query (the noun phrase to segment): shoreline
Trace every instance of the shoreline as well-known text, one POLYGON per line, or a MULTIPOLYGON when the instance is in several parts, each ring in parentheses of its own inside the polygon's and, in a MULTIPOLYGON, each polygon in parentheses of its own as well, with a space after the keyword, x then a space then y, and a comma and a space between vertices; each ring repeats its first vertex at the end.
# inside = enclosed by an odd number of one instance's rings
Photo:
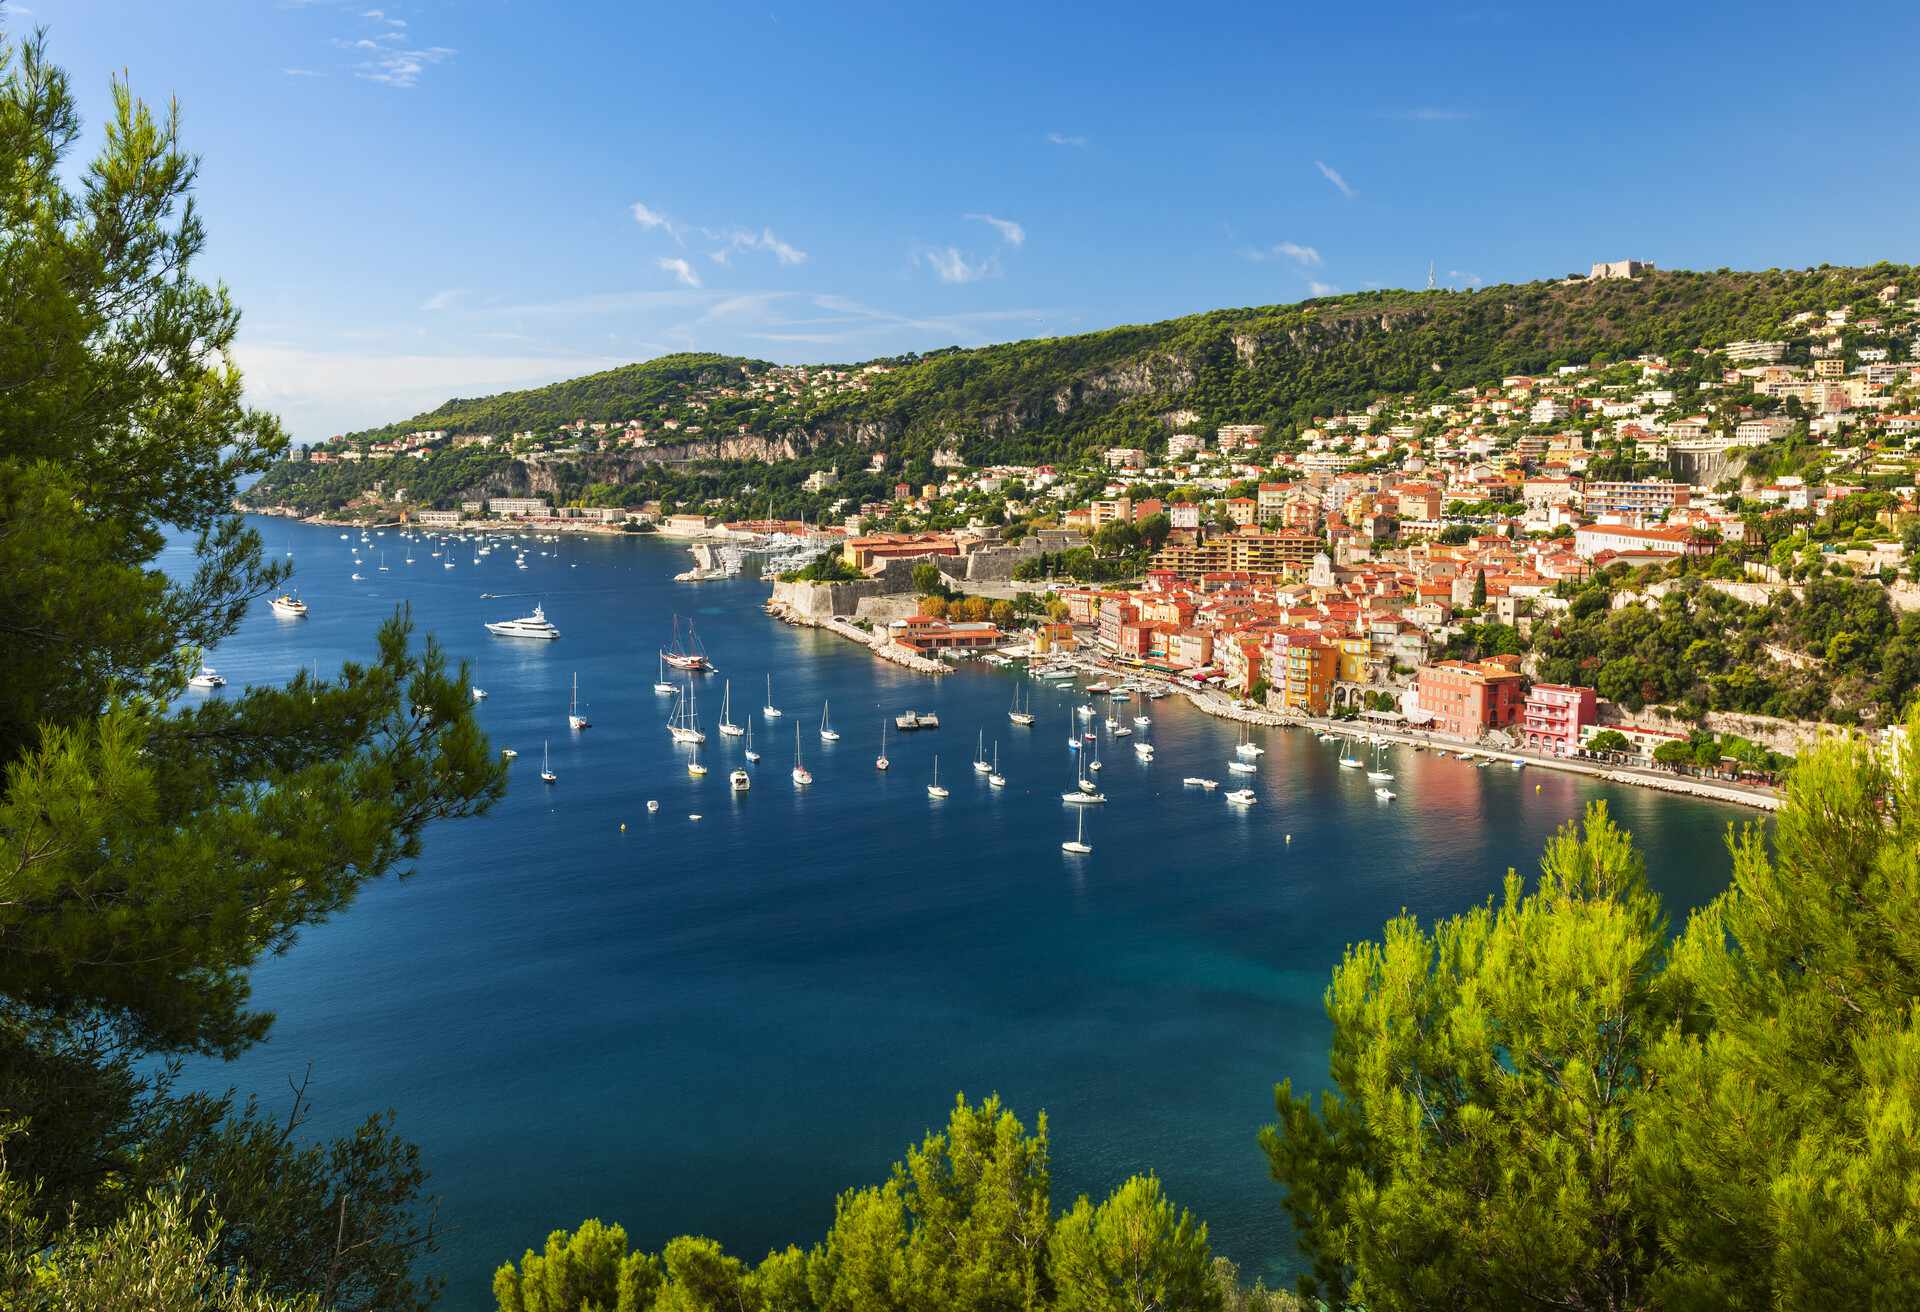
POLYGON ((853 625, 836 618, 821 619, 800 614, 785 604, 770 598, 761 607, 764 613, 792 626, 826 630, 866 648, 877 658, 917 672, 932 675, 947 675, 954 669, 950 664, 901 650, 882 634, 878 639, 853 625))
MULTIPOLYGON (((1773 813, 1781 809, 1785 798, 1774 792, 1678 776, 1644 768, 1610 765, 1507 748, 1490 747, 1452 737, 1401 728, 1283 714, 1240 705, 1223 694, 1187 688, 1166 677, 1116 665, 1077 652, 1056 654, 1053 659, 1093 677, 1115 676, 1166 689, 1208 716, 1273 728, 1295 728, 1357 740, 1376 739, 1424 750, 1470 754, 1474 758, 1541 768, 1773 813)), ((866 646, 875 656, 928 673, 950 673, 953 666, 895 650, 890 642, 875 643, 870 636, 844 622, 800 616, 771 599, 762 606, 767 613, 797 626, 825 629, 866 646)))

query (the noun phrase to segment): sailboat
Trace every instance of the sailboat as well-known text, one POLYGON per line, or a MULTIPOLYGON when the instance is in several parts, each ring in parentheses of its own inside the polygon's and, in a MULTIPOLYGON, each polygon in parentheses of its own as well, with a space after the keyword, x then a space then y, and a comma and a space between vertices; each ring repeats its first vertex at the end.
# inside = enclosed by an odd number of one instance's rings
POLYGON ((1082 807, 1078 812, 1077 830, 1075 839, 1062 842, 1061 849, 1067 852, 1077 854, 1090 854, 1092 850, 1091 846, 1084 841, 1084 822, 1086 811, 1082 807))
POLYGON ((680 636, 677 615, 673 622, 673 633, 672 646, 661 653, 667 663, 679 669, 691 672, 709 672, 712 668, 699 642, 690 619, 687 629, 687 639, 683 646, 680 636))
POLYGON ((540 777, 545 783, 550 784, 557 782, 557 776, 551 771, 549 747, 547 741, 543 739, 543 762, 540 777))
POLYGON ((1250 728, 1247 722, 1241 721, 1241 738, 1235 749, 1237 755, 1250 758, 1263 754, 1264 750, 1250 739, 1250 728))
POLYGON ((882 729, 882 737, 880 751, 875 761, 876 770, 884 771, 890 768, 890 762, 885 752, 886 722, 883 716, 882 729))
POLYGON ((795 725, 795 762, 791 772, 792 780, 796 786, 808 786, 814 781, 810 772, 806 770, 802 762, 800 730, 798 725, 795 725))
POLYGON ((1342 768, 1351 769, 1362 768, 1363 762, 1353 754, 1351 744, 1348 740, 1343 746, 1341 755, 1338 762, 1342 768))
POLYGON ((744 728, 731 722, 730 717, 730 679, 725 684, 722 713, 718 727, 720 734, 732 737, 742 736, 745 732, 744 728))
POLYGON ((973 770, 979 774, 988 774, 992 772, 992 767, 984 755, 984 733, 982 729, 979 734, 976 750, 976 756, 973 762, 973 770))
MULTIPOLYGON (((1374 763, 1373 768, 1367 771, 1367 777, 1377 784, 1384 784, 1393 780, 1395 776, 1392 772, 1385 769, 1381 763, 1380 758, 1381 749, 1385 745, 1376 740, 1374 754, 1374 763)), ((1375 791, 1385 791, 1383 788, 1375 791)))
POLYGON ((589 720, 580 713, 578 698, 578 678, 577 672, 573 675, 572 694, 569 710, 568 721, 570 728, 576 731, 583 730, 590 725, 589 720))
POLYGON ((693 687, 690 681, 680 696, 669 724, 669 731, 674 741, 689 743, 705 742, 705 733, 699 729, 693 687))
POLYGON ((1098 739, 1096 736, 1094 739, 1092 758, 1087 767, 1088 770, 1096 772, 1102 769, 1102 765, 1098 755, 1098 739))
POLYGON ((784 712, 774 704, 771 694, 771 677, 770 672, 767 677, 767 703, 763 707, 763 715, 768 718, 780 718, 784 712))
POLYGON ((1020 688, 1017 684, 1014 691, 1013 703, 1008 713, 1009 720, 1016 725, 1031 726, 1036 719, 1030 710, 1030 693, 1024 707, 1020 695, 1020 688))
POLYGON ((389 568, 384 561, 384 551, 380 551, 380 563, 378 567, 379 572, 388 572, 389 568))
MULTIPOLYGON (((470 694, 473 701, 477 702, 486 700, 488 696, 487 690, 476 683, 470 685, 470 694)), ((476 661, 474 671, 477 680, 478 674, 478 662, 476 661)))
POLYGON ((750 716, 746 728, 745 759, 751 763, 761 760, 761 754, 753 747, 752 738, 751 721, 750 716))
POLYGON ((1104 803, 1106 799, 1104 795, 1098 792, 1095 783, 1082 770, 1077 773, 1075 789, 1062 794, 1062 800, 1067 803, 1077 805, 1104 803))
POLYGON ((830 726, 828 711, 828 704, 823 701, 823 712, 819 735, 822 740, 828 742, 834 742, 840 740, 840 734, 830 726))
POLYGON ((689 757, 687 767, 688 775, 698 778, 708 774, 708 768, 697 759, 697 745, 689 744, 689 757))
POLYGON ((670 695, 677 692, 678 686, 665 678, 664 672, 665 666, 665 659, 663 654, 659 661, 659 673, 653 688, 657 694, 670 695))
POLYGON ((997 755, 997 741, 994 750, 992 767, 987 777, 990 787, 1001 788, 1005 786, 1007 780, 998 772, 997 755))
POLYGON ((938 758, 936 753, 933 762, 933 782, 927 786, 928 797, 935 799, 945 799, 950 795, 948 789, 941 785, 938 780, 938 758))

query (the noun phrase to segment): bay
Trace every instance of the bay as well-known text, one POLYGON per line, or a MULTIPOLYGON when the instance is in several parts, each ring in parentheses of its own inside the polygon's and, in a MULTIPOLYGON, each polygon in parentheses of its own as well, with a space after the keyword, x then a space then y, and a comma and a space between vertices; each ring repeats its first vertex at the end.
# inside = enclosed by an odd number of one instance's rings
MULTIPOLYGON (((1272 1084, 1324 1085, 1329 1032, 1320 997, 1343 951, 1402 908, 1432 919, 1495 896, 1509 866, 1530 874, 1552 830, 1604 797, 1647 852, 1651 878, 1676 922, 1725 884, 1724 830, 1748 812, 1541 770, 1490 768, 1393 747, 1393 802, 1305 732, 1262 729, 1258 776, 1227 774, 1238 729, 1172 699, 1131 705, 1154 720, 1131 740, 1101 736, 1105 805, 1088 810, 1086 858, 1059 850, 1073 832, 1072 689, 1032 683, 1033 728, 1013 727, 1004 714, 1020 676, 973 665, 936 680, 879 661, 846 640, 770 620, 760 580, 674 584, 687 553, 660 539, 577 537, 526 546, 526 571, 502 542, 484 559, 456 543, 452 569, 392 531, 364 546, 331 528, 255 519, 271 553, 291 552, 310 619, 279 620, 263 602, 209 660, 238 687, 370 655, 374 627, 402 604, 490 693, 476 713, 496 746, 517 749, 508 797, 487 817, 434 828, 413 878, 370 886, 351 909, 255 970, 255 1000, 278 1016, 269 1039, 235 1062, 191 1065, 190 1081, 281 1101, 311 1066, 312 1134, 336 1134, 386 1106, 422 1150, 441 1201, 442 1249, 425 1266, 449 1279, 446 1307, 485 1310, 492 1268, 590 1215, 622 1223, 640 1247, 699 1232, 747 1258, 824 1233, 837 1191, 879 1181, 907 1144, 943 1121, 956 1093, 999 1093, 1028 1120, 1049 1113, 1058 1207, 1151 1169, 1248 1275, 1289 1283, 1297 1261, 1255 1134, 1272 1119, 1272 1084), (709 774, 694 780, 664 732, 671 701, 651 687, 676 615, 693 621, 720 673, 697 680, 709 774), (743 748, 713 732, 726 679, 763 755, 744 796, 726 784, 743 748), (564 636, 554 643, 497 639, 482 623, 523 614, 538 600, 564 636), (938 711, 941 730, 887 737, 888 773, 873 768, 883 721, 908 708, 938 711), (982 729, 1010 784, 994 791, 968 765, 982 729), (574 674, 592 727, 570 732, 565 718, 574 674), (1221 794, 1244 781, 1260 794, 1250 811, 1229 809, 1221 794), (790 784, 796 725, 813 787, 790 784), (784 718, 761 717, 768 673, 784 718), (1182 787, 1186 774, 1221 779, 1218 793, 1182 787), (926 796, 936 753, 948 800, 926 796), (824 702, 842 740, 817 736, 824 702), (559 782, 537 779, 544 742, 559 782), (1143 737, 1158 749, 1147 765, 1130 748, 1143 737)), ((175 543, 166 567, 190 568, 189 547, 175 543)))

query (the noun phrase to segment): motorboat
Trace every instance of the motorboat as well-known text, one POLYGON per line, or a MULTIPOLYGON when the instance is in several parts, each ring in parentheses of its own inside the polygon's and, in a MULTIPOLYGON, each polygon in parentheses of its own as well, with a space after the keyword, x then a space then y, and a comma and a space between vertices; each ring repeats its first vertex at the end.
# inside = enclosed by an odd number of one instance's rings
POLYGON ((1230 772, 1238 774, 1252 774, 1257 772, 1257 766, 1254 762, 1235 759, 1228 762, 1228 768, 1230 772))
POLYGON ((1191 787, 1198 787, 1204 790, 1211 791, 1218 787, 1217 781, 1209 778, 1189 776, 1183 779, 1183 785, 1191 787))
POLYGON ((1225 796, 1228 804, 1238 806, 1250 806, 1256 802, 1257 798, 1252 789, 1248 787, 1229 791, 1225 796))
POLYGON ((227 680, 211 667, 203 664, 199 672, 188 679, 188 687, 206 690, 218 689, 226 686, 227 680))
POLYGON ((500 755, 503 760, 511 760, 516 759, 518 754, 515 749, 508 747, 501 749, 500 755))
POLYGON ((1382 800, 1393 800, 1397 795, 1394 791, 1383 785, 1374 789, 1375 795, 1382 800))
POLYGON ((304 601, 291 594, 282 594, 270 600, 270 607, 276 615, 285 618, 305 618, 308 614, 308 606, 304 601))
MULTIPOLYGON (((545 640, 553 640, 561 636, 559 630, 545 617, 543 607, 537 604, 530 616, 509 620, 484 623, 487 631, 496 636, 545 640)), ((452 568, 450 561, 447 567, 452 568)))
POLYGON ((729 776, 730 788, 735 792, 744 792, 749 790, 751 786, 751 780, 747 771, 742 768, 736 768, 729 776))

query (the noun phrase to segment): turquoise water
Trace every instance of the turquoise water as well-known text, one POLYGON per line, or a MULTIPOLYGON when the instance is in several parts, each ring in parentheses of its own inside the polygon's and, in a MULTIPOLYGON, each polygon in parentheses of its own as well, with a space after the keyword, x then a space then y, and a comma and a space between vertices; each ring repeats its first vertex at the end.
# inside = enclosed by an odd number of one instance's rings
POLYGON ((334 1133, 389 1105, 432 1169, 446 1240, 431 1265, 450 1280, 447 1307, 486 1308, 493 1266, 590 1215, 621 1221, 641 1246, 704 1232, 747 1258, 824 1232, 837 1190, 880 1180, 907 1143, 942 1121, 956 1091, 1001 1093, 1025 1118, 1050 1113, 1058 1205, 1152 1169, 1248 1273, 1290 1280, 1294 1252, 1256 1140, 1278 1079, 1324 1084, 1328 1033, 1320 996, 1343 949, 1402 907, 1432 918, 1485 900, 1511 865, 1531 872, 1545 837, 1600 796, 1637 835, 1675 919, 1725 883, 1724 828, 1745 812, 1538 770, 1487 769, 1392 748, 1398 800, 1386 803, 1326 745, 1299 731, 1260 731, 1259 805, 1236 813, 1223 800, 1236 730, 1171 698, 1146 705, 1158 759, 1142 765, 1126 740, 1102 739, 1104 805, 1088 812, 1088 858, 1058 850, 1073 833, 1070 692, 1034 685, 1035 727, 1016 729, 1004 716, 1017 676, 978 665, 936 681, 881 662, 848 642, 766 618, 759 581, 675 585, 687 554, 661 541, 591 538, 533 547, 523 572, 499 549, 477 568, 463 549, 452 571, 390 533, 364 552, 359 583, 339 531, 259 520, 272 552, 292 550, 311 619, 279 621, 263 603, 211 661, 238 686, 369 653, 373 627, 403 601, 491 693, 477 714, 497 745, 518 749, 509 795, 490 816, 432 831, 415 879, 385 882, 256 972, 257 1001, 279 1015, 270 1039, 234 1064, 196 1066, 193 1079, 278 1099, 311 1062, 316 1133, 334 1133), (699 682, 709 775, 692 780, 664 731, 670 700, 651 691, 674 612, 693 618, 720 673, 699 682), (765 756, 745 797, 727 790, 740 745, 713 732, 725 677, 765 756), (565 636, 553 644, 495 639, 480 624, 525 613, 537 597, 565 636), (908 708, 938 710, 943 729, 888 737, 889 773, 873 769, 882 719, 908 708), (977 729, 998 745, 1007 789, 995 791, 969 769, 977 729), (798 792, 788 779, 796 723, 815 786, 798 792), (591 729, 567 730, 568 682, 577 671, 591 729), (770 734, 759 712, 769 671, 786 716, 770 734), (816 734, 824 699, 843 740, 828 746, 816 734), (926 797, 935 752, 950 799, 926 797), (1213 795, 1181 786, 1190 773, 1221 780, 1213 795), (558 785, 536 778, 547 739, 558 785))

